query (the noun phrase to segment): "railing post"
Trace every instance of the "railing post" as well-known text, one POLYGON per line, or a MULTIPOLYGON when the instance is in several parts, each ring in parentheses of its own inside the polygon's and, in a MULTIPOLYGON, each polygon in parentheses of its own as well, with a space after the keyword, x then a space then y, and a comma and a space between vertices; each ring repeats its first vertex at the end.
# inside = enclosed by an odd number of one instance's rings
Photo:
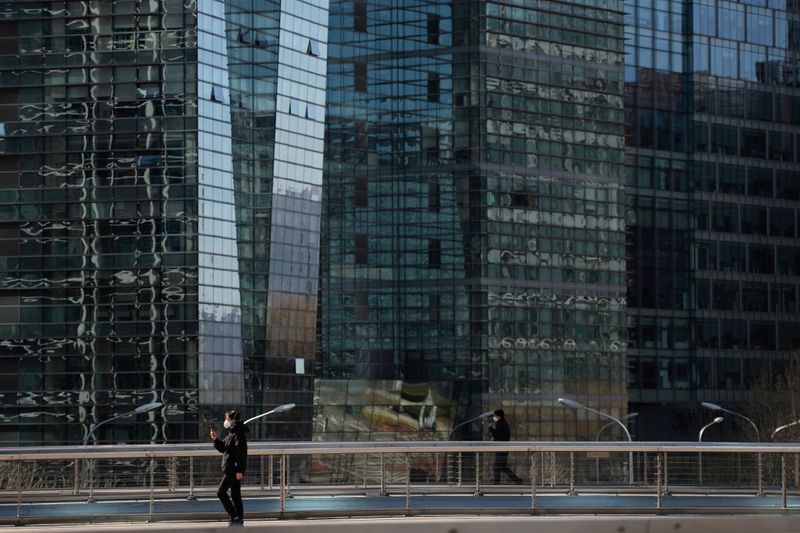
POLYGON ((698 465, 699 485, 702 486, 703 484, 703 467, 702 456, 702 452, 698 452, 698 465))
POLYGON ((281 518, 283 514, 285 512, 286 492, 285 480, 286 476, 286 453, 281 454, 279 467, 280 475, 279 487, 280 495, 279 494, 281 518))
POLYGON ((656 485, 657 495, 657 508, 660 509, 662 508, 662 500, 663 496, 661 488, 662 482, 662 461, 661 454, 657 452, 656 456, 657 460, 657 481, 656 485))
POLYGON ((386 494, 386 490, 385 467, 385 457, 384 453, 381 453, 380 456, 381 471, 380 478, 380 495, 385 496, 386 494))
POLYGON ((550 453, 551 477, 550 487, 555 487, 556 481, 555 454, 555 451, 551 451, 550 453))
POLYGON ((172 456, 170 459, 170 481, 169 492, 174 493, 176 489, 177 481, 177 464, 176 466, 177 458, 172 456))
POLYGON ((480 453, 476 451, 475 456, 475 496, 481 496, 480 477, 480 472, 481 466, 480 453))
POLYGON ((197 499, 194 493, 194 456, 190 455, 189 460, 189 493, 186 499, 192 501, 197 499))
POLYGON ((91 458, 88 462, 88 467, 89 489, 89 495, 87 503, 94 503, 94 474, 95 460, 91 458))
POLYGON ((81 459, 76 457, 74 465, 74 483, 73 494, 78 495, 80 491, 80 471, 81 459))
POLYGON ((16 473, 17 481, 17 496, 16 515, 16 519, 19 521, 21 518, 21 505, 22 497, 21 499, 22 485, 22 460, 18 460, 17 463, 16 473))
POLYGON ((781 453, 781 475, 782 497, 782 509, 787 509, 787 475, 786 454, 781 453))
POLYGON ((530 469, 531 485, 531 511, 535 510, 536 506, 536 452, 532 450, 531 455, 531 465, 530 469))
POLYGON ((664 469, 664 477, 663 490, 664 494, 668 494, 668 457, 667 451, 663 453, 664 469))
POLYGON ((149 459, 150 472, 149 489, 149 517, 148 521, 152 521, 154 512, 154 488, 155 466, 155 456, 151 455, 149 459))
POLYGON ((457 463, 457 485, 458 487, 462 487, 463 483, 462 460, 462 452, 458 452, 457 463))
POLYGON ((758 490, 757 495, 762 496, 765 494, 763 490, 762 462, 762 454, 760 451, 757 456, 757 462, 758 490))
POLYGON ((367 480, 368 464, 369 454, 365 452, 364 456, 363 477, 363 488, 365 488, 366 490, 367 484, 367 480))
POLYGON ((574 452, 570 452, 570 462, 569 485, 569 490, 568 495, 575 495, 576 493, 574 487, 574 452))
POLYGON ((407 451, 405 454, 406 466, 406 476, 405 499, 405 509, 407 513, 410 511, 411 499, 411 466, 410 455, 407 451))
POLYGON ((285 489, 287 498, 291 498, 291 456, 287 454, 285 462, 285 469, 286 473, 285 480, 285 489))
POLYGON ((434 463, 435 481, 438 482, 440 481, 440 467, 439 454, 438 452, 434 452, 434 463))

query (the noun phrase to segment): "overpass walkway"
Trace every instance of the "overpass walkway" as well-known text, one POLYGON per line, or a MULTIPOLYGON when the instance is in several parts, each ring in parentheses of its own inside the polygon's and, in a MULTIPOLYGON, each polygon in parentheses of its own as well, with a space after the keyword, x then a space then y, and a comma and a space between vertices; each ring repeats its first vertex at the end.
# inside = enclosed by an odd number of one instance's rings
MULTIPOLYGON (((691 443, 574 443, 530 442, 495 443, 440 442, 252 443, 244 492, 246 513, 250 518, 290 520, 295 518, 490 515, 501 516, 604 515, 800 515, 800 446, 791 444, 691 443), (521 485, 490 485, 494 453, 509 452, 511 467, 525 479, 521 485)), ((214 492, 219 478, 219 454, 207 445, 173 445, 13 448, 0 449, 0 525, 17 525, 116 522, 212 521, 225 516, 214 492)))

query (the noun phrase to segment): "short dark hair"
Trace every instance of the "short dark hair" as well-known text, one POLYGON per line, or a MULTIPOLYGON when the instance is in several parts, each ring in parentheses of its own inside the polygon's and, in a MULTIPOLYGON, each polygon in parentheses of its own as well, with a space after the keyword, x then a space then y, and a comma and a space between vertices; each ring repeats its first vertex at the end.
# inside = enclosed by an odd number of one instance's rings
POLYGON ((242 418, 238 411, 234 410, 230 410, 225 412, 225 416, 230 419, 234 421, 238 421, 242 418))
POLYGON ((494 411, 494 413, 495 415, 501 418, 504 418, 504 413, 503 409, 498 409, 494 411))

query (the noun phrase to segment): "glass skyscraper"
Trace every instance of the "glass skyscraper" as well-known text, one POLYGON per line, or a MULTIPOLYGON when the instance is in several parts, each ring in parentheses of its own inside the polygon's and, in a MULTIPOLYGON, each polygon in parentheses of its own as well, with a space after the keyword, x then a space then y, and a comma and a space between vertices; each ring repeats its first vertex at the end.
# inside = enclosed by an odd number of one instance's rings
POLYGON ((320 352, 313 436, 319 439, 437 439, 478 437, 477 425, 451 435, 454 426, 487 410, 503 408, 512 420, 515 439, 569 439, 593 436, 599 422, 557 404, 558 397, 569 397, 618 416, 626 414, 627 400, 625 359, 626 307, 624 196, 623 3, 614 1, 400 2, 348 0, 331 2, 321 263, 320 352))
POLYGON ((0 287, 0 443, 75 443, 96 423, 146 402, 163 402, 163 409, 126 424, 105 426, 95 437, 99 442, 190 441, 207 432, 204 420, 221 420, 222 410, 233 407, 253 416, 279 403, 294 402, 299 407, 276 423, 255 428, 256 437, 309 438, 317 297, 328 2, 324 1, 204 0, 16 1, 0 3, 0 287))
MULTIPOLYGON (((699 422, 698 402, 709 401, 744 410, 754 383, 779 377, 799 344, 797 299, 798 264, 797 215, 800 185, 796 135, 800 124, 800 93, 797 88, 800 15, 797 2, 784 0, 650 1, 626 0, 626 119, 629 276, 629 323, 630 391, 631 409, 638 412, 639 439, 694 439, 699 422)), ((744 439, 754 437, 747 428, 738 430, 744 439)))

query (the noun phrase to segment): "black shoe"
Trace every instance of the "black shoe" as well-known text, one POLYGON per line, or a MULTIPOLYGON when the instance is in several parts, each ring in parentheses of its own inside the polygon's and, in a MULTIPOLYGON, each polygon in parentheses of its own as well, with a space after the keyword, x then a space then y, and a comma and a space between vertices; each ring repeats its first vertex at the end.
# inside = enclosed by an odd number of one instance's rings
POLYGON ((229 527, 236 527, 243 526, 243 518, 236 517, 229 520, 229 527))

